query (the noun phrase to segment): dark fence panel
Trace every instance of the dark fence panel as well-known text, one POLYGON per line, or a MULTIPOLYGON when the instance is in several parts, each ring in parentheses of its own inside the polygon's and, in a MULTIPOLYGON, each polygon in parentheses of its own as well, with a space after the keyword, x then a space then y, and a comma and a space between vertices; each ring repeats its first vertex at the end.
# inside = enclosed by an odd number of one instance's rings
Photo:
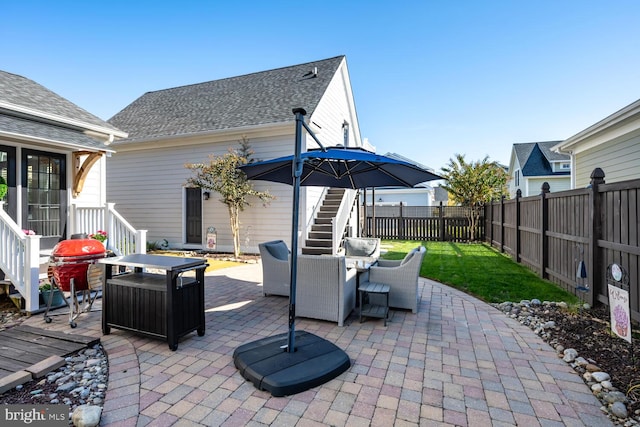
POLYGON ((518 236, 520 240, 520 251, 519 256, 520 262, 539 274, 541 274, 541 237, 542 233, 541 208, 541 199, 539 198, 526 198, 520 199, 520 223, 518 236))
POLYGON ((484 240, 541 276, 553 282, 591 304, 608 304, 608 284, 611 280, 606 271, 614 262, 625 269, 626 288, 630 294, 630 307, 632 319, 640 322, 640 228, 637 223, 640 212, 640 180, 632 180, 619 183, 605 184, 602 169, 596 169, 592 174, 592 180, 589 188, 552 193, 543 185, 543 192, 538 196, 497 201, 485 206, 485 221, 488 232, 484 240), (584 263, 586 278, 579 268, 584 263))
MULTIPOLYGON (((367 206, 364 210, 366 214, 365 226, 362 235, 378 237, 383 239, 410 240, 469 242, 471 237, 469 224, 470 208, 457 206, 405 206, 401 205, 393 206, 367 206)), ((484 228, 483 209, 478 210, 480 216, 476 232, 475 240, 482 240, 484 236, 484 228)))
MULTIPOLYGON (((640 180, 599 185, 596 203, 596 212, 602 220, 600 232, 600 238, 596 241, 597 252, 601 254, 598 267, 601 275, 607 278, 607 267, 613 263, 620 265, 625 269, 629 285, 630 303, 632 318, 640 312, 640 287, 637 280, 640 275, 640 230, 638 226, 638 215, 640 211, 640 180)), ((597 296, 598 301, 607 303, 608 299, 608 293, 607 280, 597 296)))

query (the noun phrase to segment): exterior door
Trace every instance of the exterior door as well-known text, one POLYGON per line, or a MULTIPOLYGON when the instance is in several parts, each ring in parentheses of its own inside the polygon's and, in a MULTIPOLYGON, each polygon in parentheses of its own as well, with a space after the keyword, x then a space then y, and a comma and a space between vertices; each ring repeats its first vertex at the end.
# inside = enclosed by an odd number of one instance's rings
POLYGON ((23 150, 22 163, 23 221, 22 219, 23 228, 35 231, 36 234, 41 235, 41 248, 46 249, 53 248, 57 242, 64 238, 67 209, 66 160, 65 156, 60 154, 43 152, 32 150, 23 150))
POLYGON ((186 216, 185 214, 186 222, 185 226, 186 242, 188 244, 193 244, 202 245, 203 240, 202 235, 202 193, 200 188, 186 188, 186 216))

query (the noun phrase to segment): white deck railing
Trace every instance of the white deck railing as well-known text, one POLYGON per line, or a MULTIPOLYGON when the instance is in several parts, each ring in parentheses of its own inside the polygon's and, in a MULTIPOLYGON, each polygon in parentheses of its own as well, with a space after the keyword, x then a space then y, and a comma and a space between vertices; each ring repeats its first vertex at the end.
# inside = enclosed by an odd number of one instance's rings
MULTIPOLYGON (((10 281, 25 300, 25 311, 32 312, 39 310, 39 284, 40 256, 41 252, 39 235, 26 235, 22 230, 4 210, 2 206, 4 202, 0 202, 0 269, 5 273, 5 279, 10 281)), ((146 230, 135 230, 114 208, 115 204, 109 203, 102 207, 79 207, 75 205, 70 205, 70 235, 82 233, 91 234, 99 230, 107 231, 108 235, 107 248, 112 250, 116 255, 126 255, 134 253, 146 253, 146 230)))
POLYGON ((5 279, 11 281, 15 288, 24 297, 26 311, 36 311, 39 307, 39 267, 40 235, 26 235, 7 213, 3 209, 4 202, 0 202, 0 267, 5 275, 5 279))
POLYGON ((114 208, 115 203, 108 203, 103 207, 81 207, 73 206, 71 210, 72 223, 74 226, 75 233, 82 233, 91 234, 95 233, 99 230, 103 230, 107 232, 107 249, 111 250, 117 255, 126 255, 134 253, 146 253, 146 230, 137 230, 126 221, 114 208))

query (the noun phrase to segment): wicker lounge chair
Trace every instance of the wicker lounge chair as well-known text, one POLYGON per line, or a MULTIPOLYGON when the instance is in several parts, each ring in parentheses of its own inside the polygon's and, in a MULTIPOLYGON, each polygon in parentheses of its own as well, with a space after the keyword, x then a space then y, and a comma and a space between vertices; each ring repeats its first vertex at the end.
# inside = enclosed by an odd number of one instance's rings
POLYGON ((371 267, 369 271, 369 282, 376 283, 386 284, 390 286, 389 299, 389 306, 395 308, 411 309, 413 313, 417 313, 418 305, 418 279, 423 258, 426 252, 426 248, 421 246, 410 251, 403 260, 387 260, 379 259, 377 265, 371 267))
POLYGON ((296 304, 296 316, 332 321, 337 322, 339 326, 343 326, 345 320, 355 308, 356 296, 356 269, 347 270, 344 256, 335 256, 299 255, 297 269, 296 304))
POLYGON ((290 252, 284 241, 280 240, 275 240, 258 244, 261 256, 261 260, 263 273, 263 295, 272 295, 289 296, 290 284, 290 252))
POLYGON ((380 257, 380 238, 348 237, 344 239, 344 255, 350 259, 354 259, 363 260, 370 263, 374 262, 380 257))

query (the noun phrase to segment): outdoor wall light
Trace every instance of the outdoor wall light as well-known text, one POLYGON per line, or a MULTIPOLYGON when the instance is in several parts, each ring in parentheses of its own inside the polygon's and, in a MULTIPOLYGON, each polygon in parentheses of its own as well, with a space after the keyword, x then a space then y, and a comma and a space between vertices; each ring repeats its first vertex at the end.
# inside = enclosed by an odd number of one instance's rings
POLYGON ((209 200, 210 196, 210 192, 206 191, 204 192, 203 193, 203 199, 205 200, 209 200))

